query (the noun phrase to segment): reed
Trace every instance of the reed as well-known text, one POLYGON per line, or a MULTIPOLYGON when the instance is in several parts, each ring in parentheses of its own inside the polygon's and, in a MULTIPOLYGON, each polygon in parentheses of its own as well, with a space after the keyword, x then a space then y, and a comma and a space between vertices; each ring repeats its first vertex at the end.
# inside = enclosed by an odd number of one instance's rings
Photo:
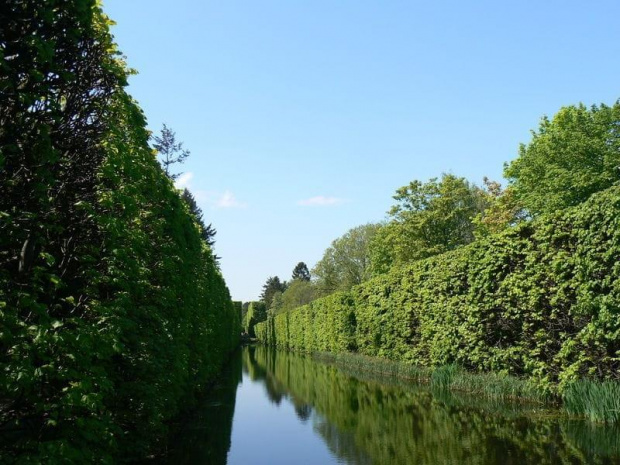
POLYGON ((313 358, 319 361, 336 365, 353 374, 360 372, 369 372, 385 376, 396 377, 423 384, 429 384, 432 389, 438 391, 458 391, 477 395, 487 398, 508 401, 522 401, 544 403, 551 399, 529 381, 508 375, 492 373, 471 373, 454 364, 433 368, 416 366, 411 364, 373 357, 350 353, 343 353, 337 354, 321 352, 313 354, 313 358))
POLYGON ((502 400, 511 400, 530 401, 542 403, 550 401, 550 397, 528 380, 505 374, 497 373, 471 373, 464 370, 458 370, 453 379, 450 386, 450 390, 462 391, 481 396, 502 400))
POLYGON ((582 379, 572 383, 563 391, 563 400, 565 409, 571 414, 575 415, 584 416, 592 421, 597 422, 611 423, 620 421, 620 382, 607 380, 602 382, 588 379, 582 379))
POLYGON ((442 366, 433 370, 430 380, 430 384, 432 389, 441 390, 448 390, 452 388, 452 385, 455 379, 459 374, 459 367, 453 364, 442 366))

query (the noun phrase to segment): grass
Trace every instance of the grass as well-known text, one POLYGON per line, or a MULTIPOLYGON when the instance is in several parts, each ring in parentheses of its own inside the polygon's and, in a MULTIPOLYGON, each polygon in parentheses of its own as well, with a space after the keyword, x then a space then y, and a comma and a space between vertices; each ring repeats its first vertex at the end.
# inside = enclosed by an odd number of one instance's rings
POLYGON ((551 401, 550 397, 543 392, 527 380, 513 376, 491 372, 485 373, 471 373, 459 368, 457 372, 453 377, 450 387, 451 390, 463 391, 474 394, 496 399, 505 400, 518 400, 545 403, 551 401))
POLYGON ((575 415, 584 416, 592 421, 608 423, 620 422, 620 383, 615 381, 605 381, 601 382, 587 379, 572 382, 565 390, 563 394, 563 401, 565 409, 571 414, 575 415))
POLYGON ((430 383, 431 388, 437 390, 451 390, 453 383, 455 379, 460 373, 459 369, 456 365, 452 364, 434 369, 431 374, 430 383))
POLYGON ((317 360, 338 365, 350 372, 368 372, 410 380, 423 384, 429 384, 432 389, 438 391, 457 391, 474 394, 493 399, 545 403, 550 399, 528 381, 513 376, 490 373, 471 373, 453 364, 434 368, 422 367, 375 357, 371 357, 349 353, 334 354, 328 353, 316 353, 312 355, 317 360))
MULTIPOLYGON (((552 397, 525 379, 499 373, 471 373, 454 364, 433 368, 421 367, 401 362, 349 353, 334 354, 328 353, 315 353, 312 358, 340 366, 350 373, 363 372, 410 380, 422 384, 429 384, 432 390, 439 392, 458 391, 500 401, 515 401, 545 404, 560 400, 552 397)), ((561 398, 564 409, 571 416, 584 417, 594 422, 605 423, 620 423, 620 381, 601 381, 582 379, 571 384, 563 391, 561 398)))

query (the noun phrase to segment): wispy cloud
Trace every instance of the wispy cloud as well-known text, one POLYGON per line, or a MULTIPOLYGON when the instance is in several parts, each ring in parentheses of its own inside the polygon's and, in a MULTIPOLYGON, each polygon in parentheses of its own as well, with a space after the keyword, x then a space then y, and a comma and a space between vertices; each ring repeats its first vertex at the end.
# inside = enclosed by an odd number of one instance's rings
POLYGON ((248 205, 244 203, 237 200, 233 193, 227 190, 223 193, 215 200, 214 205, 217 208, 244 208, 248 205))
POLYGON ((247 207, 247 204, 238 200, 233 193, 229 190, 222 192, 202 190, 198 189, 194 190, 192 187, 192 182, 194 178, 194 172, 184 172, 174 182, 176 189, 182 189, 186 188, 191 190, 194 197, 197 201, 205 203, 211 207, 220 209, 227 208, 243 208, 247 207))
POLYGON ((341 198, 324 196, 317 196, 298 201, 298 205, 305 206, 333 206, 342 204, 346 202, 346 200, 341 198))
POLYGON ((194 175, 192 172, 187 172, 183 173, 176 179, 174 184, 177 189, 189 188, 194 175))

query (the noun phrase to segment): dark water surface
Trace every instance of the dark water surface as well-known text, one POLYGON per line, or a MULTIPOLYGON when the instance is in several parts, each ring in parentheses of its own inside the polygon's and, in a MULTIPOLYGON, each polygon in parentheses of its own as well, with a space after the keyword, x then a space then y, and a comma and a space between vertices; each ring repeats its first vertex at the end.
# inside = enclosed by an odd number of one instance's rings
POLYGON ((185 426, 168 459, 171 464, 247 465, 418 464, 620 464, 620 428, 592 424, 586 421, 567 419, 556 412, 538 407, 483 401, 474 397, 432 391, 428 388, 397 380, 347 373, 334 366, 318 362, 309 357, 262 347, 246 347, 234 356, 217 386, 194 413, 192 419, 185 426))

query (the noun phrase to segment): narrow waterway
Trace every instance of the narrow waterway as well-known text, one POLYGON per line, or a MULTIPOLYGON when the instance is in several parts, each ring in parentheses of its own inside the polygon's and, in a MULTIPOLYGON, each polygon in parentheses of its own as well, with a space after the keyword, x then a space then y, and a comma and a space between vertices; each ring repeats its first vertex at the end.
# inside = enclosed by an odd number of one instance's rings
POLYGON ((170 464, 248 465, 411 464, 620 464, 620 428, 566 418, 557 412, 539 407, 485 401, 452 393, 431 391, 428 387, 413 385, 404 381, 347 373, 337 367, 316 361, 310 357, 261 347, 245 347, 234 356, 217 386, 201 404, 176 440, 168 458, 170 464))

